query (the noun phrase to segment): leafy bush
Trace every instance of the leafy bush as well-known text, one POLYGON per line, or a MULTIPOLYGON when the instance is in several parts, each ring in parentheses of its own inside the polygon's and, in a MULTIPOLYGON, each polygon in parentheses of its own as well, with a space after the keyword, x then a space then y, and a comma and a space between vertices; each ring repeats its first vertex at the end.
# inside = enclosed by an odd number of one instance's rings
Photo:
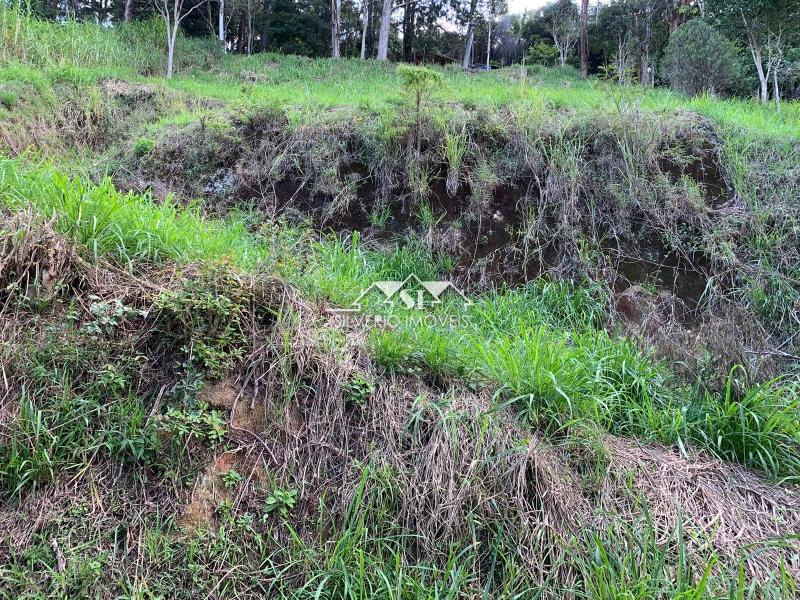
POLYGON ((693 19, 678 28, 672 36, 666 50, 664 62, 670 83, 672 88, 690 95, 698 95, 704 92, 723 93, 730 90, 736 79, 736 51, 729 40, 701 19, 693 19))
POLYGON ((539 42, 532 45, 528 50, 526 60, 529 64, 548 66, 553 66, 558 59, 558 50, 552 45, 539 42))

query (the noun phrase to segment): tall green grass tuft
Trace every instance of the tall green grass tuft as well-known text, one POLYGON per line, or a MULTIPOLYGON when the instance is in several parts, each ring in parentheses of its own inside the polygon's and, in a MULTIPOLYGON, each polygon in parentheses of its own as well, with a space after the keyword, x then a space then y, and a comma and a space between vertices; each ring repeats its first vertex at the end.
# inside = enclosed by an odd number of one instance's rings
POLYGON ((196 206, 181 207, 170 197, 159 204, 148 195, 117 192, 109 177, 96 184, 85 181, 80 177, 68 177, 52 167, 27 168, 20 160, 0 159, 0 204, 12 210, 32 206, 43 216, 53 218, 57 229, 95 254, 108 256, 122 263, 175 261, 184 263, 205 260, 228 260, 243 269, 253 269, 269 257, 268 246, 249 233, 242 220, 213 221, 203 218, 196 206))
POLYGON ((800 482, 800 385, 796 381, 787 383, 778 379, 740 390, 742 382, 737 380, 737 367, 731 371, 722 394, 706 394, 687 417, 690 437, 722 457, 759 469, 775 478, 783 477, 792 482, 800 482))

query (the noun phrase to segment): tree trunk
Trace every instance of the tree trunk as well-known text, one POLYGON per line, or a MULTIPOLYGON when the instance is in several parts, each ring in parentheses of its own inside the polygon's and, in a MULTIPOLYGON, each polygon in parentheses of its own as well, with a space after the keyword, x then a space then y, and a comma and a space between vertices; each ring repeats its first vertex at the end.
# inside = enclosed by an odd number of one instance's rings
POLYGON ((589 55, 588 32, 588 14, 589 0, 582 0, 580 18, 580 63, 581 77, 585 80, 588 76, 588 61, 589 55))
POLYGON ((124 11, 124 22, 131 22, 133 14, 133 0, 125 0, 124 11))
POLYGON ((415 20, 415 3, 412 2, 407 4, 404 9, 403 26, 403 59, 407 62, 413 62, 414 58, 414 54, 413 50, 414 46, 415 20))
POLYGON ((177 24, 175 30, 172 32, 168 32, 168 46, 167 63, 166 78, 171 79, 173 75, 175 42, 177 31, 177 24))
POLYGON ((363 62, 366 58, 366 45, 368 28, 369 20, 369 4, 368 0, 362 0, 362 13, 363 23, 361 43, 361 51, 360 58, 363 62))
POLYGON ((245 17, 244 12, 241 8, 238 12, 238 23, 236 39, 236 46, 235 51, 240 54, 244 53, 245 47, 244 39, 245 37, 245 33, 246 15, 245 17))
POLYGON ((246 52, 248 56, 252 54, 252 41, 253 37, 252 30, 252 0, 247 0, 247 8, 246 6, 247 13, 246 26, 247 30, 246 43, 246 52))
POLYGON ((469 69, 471 62, 471 58, 472 50, 474 39, 474 30, 473 25, 471 22, 468 26, 464 54, 462 62, 463 69, 469 69))
POLYGON ((339 37, 340 23, 340 14, 341 0, 331 0, 331 56, 334 60, 340 58, 340 41, 339 37))
POLYGON ((206 14, 206 20, 208 25, 209 31, 209 35, 215 39, 216 39, 217 35, 216 31, 216 27, 214 23, 214 18, 212 13, 212 9, 211 2, 205 2, 206 14))
POLYGON ((780 110, 781 100, 779 83, 778 78, 778 64, 773 66, 773 90, 775 103, 778 110, 780 110))
POLYGON ((682 7, 688 4, 688 0, 673 0, 672 4, 672 8, 668 15, 667 20, 669 28, 670 37, 674 32, 684 21, 684 17, 681 11, 682 7))
POLYGON ((769 85, 768 77, 763 68, 761 48, 754 48, 751 44, 751 52, 756 68, 760 85, 760 92, 759 97, 761 102, 765 104, 769 101, 768 83, 769 85))
POLYGON ((218 38, 221 44, 224 52, 226 43, 225 22, 225 0, 219 0, 219 6, 218 29, 218 38))
POLYGON ((376 6, 377 0, 367 0, 368 18, 366 48, 366 56, 371 58, 375 56, 376 52, 375 42, 376 40, 375 32, 376 28, 376 6))
POLYGON ((769 72, 765 73, 762 61, 763 60, 761 39, 758 31, 752 22, 748 22, 747 18, 742 13, 742 18, 747 32, 748 44, 757 72, 759 78, 760 88, 760 101, 765 104, 768 102, 769 98, 768 86, 769 82, 769 72))
POLYGON ((383 0, 383 4, 381 16, 381 21, 378 45, 377 60, 382 61, 386 61, 388 58, 388 51, 391 21, 391 17, 393 10, 393 0, 383 0))
POLYGON ((491 56, 491 30, 492 22, 490 18, 487 23, 488 30, 487 31, 487 57, 486 64, 487 68, 489 68, 491 56))
POLYGON ((260 35, 259 46, 259 50, 262 52, 266 52, 268 45, 269 22, 270 14, 270 0, 263 0, 262 7, 262 18, 260 35))
POLYGON ((468 18, 468 26, 464 53, 462 63, 463 68, 466 69, 470 68, 471 62, 472 48, 474 40, 474 19, 477 6, 477 0, 471 0, 468 18))

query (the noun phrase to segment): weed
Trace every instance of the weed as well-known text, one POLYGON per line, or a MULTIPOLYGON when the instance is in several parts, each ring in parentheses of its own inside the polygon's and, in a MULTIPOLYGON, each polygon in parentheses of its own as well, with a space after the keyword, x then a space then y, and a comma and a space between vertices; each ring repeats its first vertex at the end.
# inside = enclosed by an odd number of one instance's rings
POLYGON ((275 488, 267 498, 263 507, 262 520, 266 521, 272 514, 276 514, 282 518, 287 518, 297 502, 298 493, 298 489, 287 489, 275 488))
POLYGON ((226 489, 234 489, 241 481, 243 477, 239 472, 234 469, 229 469, 223 473, 221 477, 224 485, 226 489))
POLYGON ((155 141, 151 139, 147 138, 140 138, 134 141, 133 152, 136 157, 141 158, 148 154, 152 151, 155 146, 155 141))
POLYGON ((160 426, 166 432, 174 435, 177 443, 183 444, 191 440, 206 442, 215 445, 223 441, 227 432, 227 425, 221 413, 217 410, 211 409, 203 403, 198 403, 197 408, 187 409, 171 408, 160 418, 160 426))

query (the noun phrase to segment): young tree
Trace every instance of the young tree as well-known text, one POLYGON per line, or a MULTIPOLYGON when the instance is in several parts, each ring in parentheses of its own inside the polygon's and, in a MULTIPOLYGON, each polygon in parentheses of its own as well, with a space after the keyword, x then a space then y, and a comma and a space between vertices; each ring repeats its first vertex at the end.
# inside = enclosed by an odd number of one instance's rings
POLYGON ((198 8, 204 5, 207 0, 200 0, 189 8, 188 10, 184 10, 184 0, 154 0, 154 5, 164 20, 167 32, 167 55, 166 76, 169 80, 173 75, 175 47, 179 30, 180 24, 188 15, 198 8))
POLYGON ((571 0, 557 0, 556 2, 544 8, 542 12, 542 16, 553 39, 554 44, 559 51, 559 61, 561 68, 565 67, 569 53, 578 41, 579 33, 579 12, 571 0))
POLYGON ((423 67, 401 64, 397 70, 403 81, 404 87, 414 95, 415 103, 415 119, 416 153, 418 157, 421 152, 421 113, 424 99, 430 95, 435 88, 441 84, 441 76, 439 72, 423 67))

